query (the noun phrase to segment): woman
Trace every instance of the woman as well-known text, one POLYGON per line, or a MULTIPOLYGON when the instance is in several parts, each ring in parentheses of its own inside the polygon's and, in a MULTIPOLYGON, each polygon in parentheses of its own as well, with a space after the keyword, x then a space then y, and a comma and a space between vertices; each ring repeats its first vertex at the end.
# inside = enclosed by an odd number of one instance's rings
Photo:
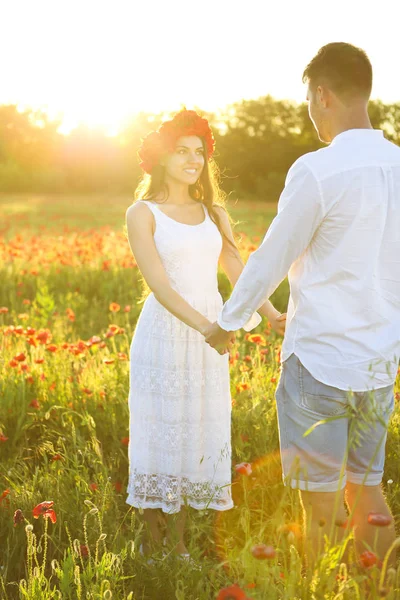
MULTIPOLYGON (((205 342, 204 336, 224 305, 217 286, 217 269, 219 260, 233 286, 241 273, 243 265, 232 234, 229 218, 222 205, 221 194, 215 180, 215 166, 211 159, 214 148, 214 140, 208 122, 194 111, 183 110, 146 137, 139 151, 141 166, 146 174, 136 193, 136 202, 128 208, 126 216, 129 244, 144 279, 151 291, 144 304, 131 345, 130 393, 129 397, 130 421, 128 505, 143 508, 148 531, 140 551, 146 554, 163 541, 155 509, 161 509, 166 517, 166 540, 173 551, 185 558, 189 557, 184 539, 185 504, 197 509, 227 510, 233 506, 231 495, 231 457, 230 434, 231 403, 228 354, 220 355, 205 342)), ((260 309, 278 332, 283 333, 285 318, 268 301, 260 309)), ((245 327, 247 331, 256 326, 261 319, 256 313, 245 327)))

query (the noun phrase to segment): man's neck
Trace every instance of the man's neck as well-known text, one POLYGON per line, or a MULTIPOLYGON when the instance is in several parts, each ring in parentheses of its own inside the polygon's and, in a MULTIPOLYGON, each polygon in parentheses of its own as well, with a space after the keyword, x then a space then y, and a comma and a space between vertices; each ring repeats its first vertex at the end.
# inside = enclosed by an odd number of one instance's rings
POLYGON ((331 135, 332 140, 338 135, 348 130, 357 129, 373 129, 368 113, 366 106, 365 110, 349 111, 341 115, 337 122, 332 124, 331 135))

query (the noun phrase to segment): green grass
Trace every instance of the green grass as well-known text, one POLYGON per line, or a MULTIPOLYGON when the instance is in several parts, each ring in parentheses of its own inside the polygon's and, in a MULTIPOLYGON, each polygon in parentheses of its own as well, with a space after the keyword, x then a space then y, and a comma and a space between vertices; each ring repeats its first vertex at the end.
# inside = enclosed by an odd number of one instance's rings
MULTIPOLYGON (((8 307, 9 313, 0 314, 0 434, 9 439, 0 442, 0 599, 47 600, 51 598, 201 600, 216 599, 221 589, 236 583, 250 599, 362 599, 379 597, 379 569, 341 568, 339 557, 341 546, 327 546, 315 573, 302 565, 300 530, 302 525, 298 494, 282 486, 274 396, 279 370, 280 339, 271 333, 265 322, 258 329, 265 341, 259 346, 239 334, 236 349, 239 357, 231 362, 233 465, 244 461, 252 463, 254 473, 249 477, 237 476, 233 469, 233 492, 235 508, 225 513, 189 510, 187 545, 202 567, 201 572, 159 555, 156 566, 148 566, 138 552, 141 529, 140 514, 125 503, 128 472, 127 450, 124 438, 128 437, 128 352, 139 310, 140 283, 122 228, 129 197, 49 196, 1 196, 3 240, 0 244, 0 306, 8 307), (33 507, 46 500, 53 501, 57 522, 32 518, 33 507), (251 555, 252 545, 263 542, 274 547, 276 556, 263 562, 251 555), (37 341, 37 332, 42 329, 52 334, 45 345, 37 341), (20 508, 26 520, 14 527, 13 514, 20 508), (22 352, 26 358, 13 367, 9 361, 22 352), (114 314, 109 309, 110 302, 117 302, 122 309, 114 314), (85 344, 92 336, 99 336, 101 343, 85 344), (82 545, 90 550, 87 556, 82 555, 82 545), (53 352, 47 349, 51 343, 58 348, 53 352)), ((243 251, 258 244, 275 213, 275 206, 254 202, 250 203, 230 201, 230 210, 241 234, 243 251)), ((397 520, 400 502, 400 424, 398 407, 390 425, 384 487, 397 520)), ((274 294, 274 303, 284 311, 288 294, 286 282, 274 294)), ((395 598, 399 587, 399 573, 393 574, 388 598, 395 598)), ((223 295, 230 293, 225 276, 219 276, 223 295)))

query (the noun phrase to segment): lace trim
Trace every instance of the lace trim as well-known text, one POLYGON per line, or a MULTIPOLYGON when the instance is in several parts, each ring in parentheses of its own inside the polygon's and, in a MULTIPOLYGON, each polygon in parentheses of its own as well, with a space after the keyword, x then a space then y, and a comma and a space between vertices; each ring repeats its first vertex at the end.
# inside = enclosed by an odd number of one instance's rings
POLYGON ((171 513, 180 512, 181 506, 186 503, 196 509, 201 510, 209 508, 217 510, 228 510, 234 506, 231 496, 230 481, 225 485, 219 485, 209 481, 192 482, 186 477, 169 476, 157 474, 151 475, 139 473, 135 470, 130 477, 130 481, 127 490, 128 494, 127 503, 138 508, 160 508, 165 512, 171 513))

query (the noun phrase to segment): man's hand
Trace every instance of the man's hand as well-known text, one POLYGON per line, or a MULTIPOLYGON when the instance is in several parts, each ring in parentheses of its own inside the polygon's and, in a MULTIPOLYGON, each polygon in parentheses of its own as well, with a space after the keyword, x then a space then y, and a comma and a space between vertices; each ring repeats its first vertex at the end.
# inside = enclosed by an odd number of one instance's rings
POLYGON ((234 332, 228 332, 219 327, 218 323, 214 323, 204 332, 205 341, 222 355, 228 353, 232 347, 232 346, 235 341, 235 336, 234 332))

